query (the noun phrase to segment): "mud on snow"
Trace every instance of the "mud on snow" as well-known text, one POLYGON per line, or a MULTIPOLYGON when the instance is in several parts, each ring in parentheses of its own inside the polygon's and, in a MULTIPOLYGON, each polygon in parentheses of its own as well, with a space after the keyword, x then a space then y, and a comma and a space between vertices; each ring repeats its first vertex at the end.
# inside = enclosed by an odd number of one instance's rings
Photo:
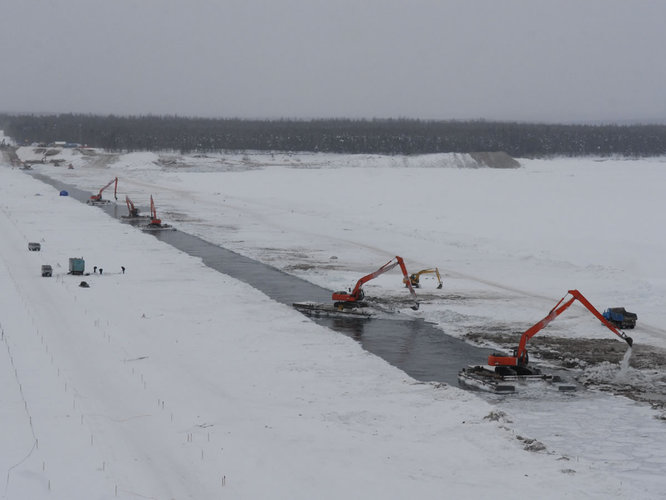
MULTIPOLYGON (((566 338, 549 336, 531 339, 528 348, 531 363, 546 366, 565 371, 570 378, 586 388, 604 391, 625 396, 634 400, 649 403, 656 409, 666 410, 666 350, 659 347, 636 343, 630 348, 623 342, 613 338, 605 339, 566 338)), ((510 327, 480 325, 471 333, 466 333, 464 339, 477 345, 497 347, 504 351, 509 352, 518 345, 522 332, 509 331, 510 327)), ((666 412, 661 417, 666 419, 666 412)))

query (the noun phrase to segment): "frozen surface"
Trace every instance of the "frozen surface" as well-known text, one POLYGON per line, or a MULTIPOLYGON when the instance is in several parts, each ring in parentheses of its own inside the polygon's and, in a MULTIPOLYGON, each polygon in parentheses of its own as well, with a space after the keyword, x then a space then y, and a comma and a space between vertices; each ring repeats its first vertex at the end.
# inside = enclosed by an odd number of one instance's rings
MULTIPOLYGON (((661 498, 665 489, 666 442, 661 410, 601 392, 582 391, 572 395, 538 394, 494 400, 445 385, 419 383, 363 350, 353 340, 325 329, 244 284, 208 269, 198 261, 49 187, 7 164, 0 169, 0 256, 2 350, 0 366, 2 422, 0 469, 6 472, 4 498, 253 498, 425 498, 520 495, 538 498, 661 498), (67 276, 67 258, 75 256, 104 269, 104 275, 67 276), (53 264, 54 278, 41 278, 39 265, 53 264), (42 252, 27 252, 27 241, 40 241, 42 252)), ((108 155, 100 151, 62 150, 62 166, 35 163, 42 158, 32 147, 17 151, 38 172, 94 192, 117 175, 120 205, 127 194, 145 213, 151 193, 162 221, 330 288, 344 289, 397 254, 404 258, 410 270, 438 266, 445 281, 441 291, 428 276, 419 291, 423 307, 416 313, 455 336, 498 326, 518 332, 542 318, 568 289, 579 288, 597 307, 624 306, 640 315, 634 337, 636 344, 665 348, 666 249, 664 201, 660 191, 666 180, 663 159, 596 161, 592 159, 521 160, 520 170, 474 168, 460 155, 405 157, 264 154, 254 153, 190 158, 169 154, 108 155)), ((613 335, 577 305, 539 335, 607 339, 613 335)), ((399 302, 405 291, 393 271, 365 285, 366 294, 399 302)), ((598 375, 616 377, 620 365, 598 375)))

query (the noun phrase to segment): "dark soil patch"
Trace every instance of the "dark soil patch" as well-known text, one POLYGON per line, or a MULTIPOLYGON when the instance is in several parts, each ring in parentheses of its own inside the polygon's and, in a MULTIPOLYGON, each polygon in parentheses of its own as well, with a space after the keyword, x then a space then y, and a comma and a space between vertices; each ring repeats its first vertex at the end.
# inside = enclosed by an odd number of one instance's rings
MULTIPOLYGON (((623 395, 638 401, 648 402, 657 407, 666 408, 666 349, 640 344, 633 344, 628 366, 633 370, 619 381, 615 376, 620 370, 620 365, 628 349, 627 344, 616 339, 578 339, 544 336, 537 339, 532 339, 528 345, 531 363, 537 364, 541 361, 557 367, 568 369, 576 380, 588 387, 623 395)), ((466 335, 466 340, 481 345, 495 345, 500 347, 502 351, 509 353, 518 345, 522 332, 518 333, 512 327, 497 325, 490 331, 477 331, 466 335)))
MULTIPOLYGON (((537 340, 532 339, 528 345, 528 350, 531 357, 538 358, 559 364, 565 367, 581 367, 607 362, 617 364, 621 361, 627 350, 627 343, 614 339, 578 339, 544 336, 537 340)), ((630 367, 638 369, 666 369, 666 350, 653 346, 634 344, 630 361, 630 367)), ((491 343, 496 344, 509 351, 518 345, 521 333, 510 333, 510 327, 497 325, 492 332, 470 333, 466 335, 466 340, 481 344, 491 343)))

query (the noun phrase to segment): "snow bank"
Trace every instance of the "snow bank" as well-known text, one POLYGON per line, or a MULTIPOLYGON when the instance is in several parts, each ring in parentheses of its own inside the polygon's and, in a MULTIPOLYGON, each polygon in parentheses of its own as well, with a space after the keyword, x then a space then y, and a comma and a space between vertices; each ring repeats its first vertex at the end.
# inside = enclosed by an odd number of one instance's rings
POLYGON ((149 152, 136 152, 122 155, 118 157, 115 162, 110 164, 110 168, 116 168, 126 170, 159 170, 159 157, 157 154, 149 152))
POLYGON ((554 455, 525 452, 508 423, 487 419, 493 407, 457 388, 416 383, 381 360, 366 353, 353 341, 320 327, 247 286, 206 268, 197 260, 73 200, 15 170, 1 168, 0 273, 3 283, 0 310, 4 361, 0 373, 3 415, 2 470, 7 471, 6 498, 217 498, 226 492, 236 498, 403 498, 409 496, 429 498, 489 495, 516 489, 539 498, 585 497, 594 498, 625 497, 632 487, 583 461, 565 466, 554 455), (81 277, 67 275, 67 257, 80 256, 105 271, 81 277), (42 262, 54 265, 55 277, 42 279, 38 271, 42 262), (27 252, 28 240, 42 242, 42 252, 27 252), (84 279, 90 288, 77 286, 84 279))
MULTIPOLYGON (((18 321, 6 339, 26 339, 12 351, 43 362, 27 376, 39 398, 43 380, 59 381, 39 335, 44 337, 54 361, 83 398, 67 397, 62 382, 49 389, 61 402, 36 413, 49 422, 60 419, 72 424, 62 433, 86 444, 80 456, 68 456, 59 472, 45 474, 39 461, 53 463, 64 439, 34 455, 10 474, 12 486, 19 476, 35 488, 47 488, 48 478, 62 478, 94 462, 89 491, 133 491, 162 498, 172 496, 217 497, 221 488, 233 489, 235 497, 416 497, 472 496, 509 491, 545 498, 660 498, 666 484, 659 470, 665 461, 662 423, 651 408, 607 395, 535 400, 511 399, 489 404, 455 388, 416 383, 345 338, 328 331, 245 286, 204 268, 201 264, 73 200, 53 202, 53 190, 13 171, 3 171, 3 258, 11 261, 3 275, 24 269, 7 295, 20 298, 11 311, 18 321), (78 254, 105 268, 105 277, 92 277, 88 291, 59 274, 47 284, 36 274, 41 260, 57 250, 56 263, 78 254), (37 296, 39 303, 54 303, 49 320, 27 298, 37 296), (27 254, 25 244, 44 237, 44 252, 27 254), (76 370, 81 357, 61 347, 76 345, 90 362, 76 370), (93 431, 78 421, 99 414, 93 431)), ((494 328, 519 332, 544 316, 568 288, 579 288, 597 307, 624 306, 640 315, 633 336, 637 343, 665 346, 666 275, 662 257, 666 244, 660 231, 665 213, 659 186, 664 185, 663 159, 596 161, 592 159, 520 160, 524 168, 508 170, 445 168, 412 165, 409 158, 382 159, 331 155, 226 155, 192 158, 159 154, 159 172, 152 154, 124 159, 102 153, 73 169, 37 165, 36 171, 95 192, 113 176, 119 176, 119 192, 143 201, 153 193, 163 221, 332 289, 344 289, 397 254, 404 257, 410 270, 438 266, 446 281, 442 290, 422 288, 420 315, 453 335, 494 328)), ((542 334, 606 339, 610 334, 582 308, 573 307, 542 334)), ((367 285, 366 293, 387 298, 402 292, 399 275, 387 274, 367 285)), ((22 438, 11 436, 9 444, 26 451, 32 443, 20 397, 11 419, 22 438)), ((53 434, 51 426, 41 423, 34 434, 53 434)), ((4 384, 21 394, 8 370, 4 384)), ((20 461, 18 450, 7 462, 7 469, 20 461)), ((598 377, 616 377, 609 368, 598 377)))

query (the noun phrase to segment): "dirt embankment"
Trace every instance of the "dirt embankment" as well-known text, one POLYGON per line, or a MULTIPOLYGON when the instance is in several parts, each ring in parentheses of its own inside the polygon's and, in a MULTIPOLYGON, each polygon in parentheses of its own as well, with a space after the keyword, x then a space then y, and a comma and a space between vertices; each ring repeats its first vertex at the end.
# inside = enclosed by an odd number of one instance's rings
POLYGON ((518 168, 521 166, 519 162, 505 152, 500 151, 498 152, 474 152, 469 154, 479 165, 491 168, 498 168, 502 169, 513 168, 518 168))

